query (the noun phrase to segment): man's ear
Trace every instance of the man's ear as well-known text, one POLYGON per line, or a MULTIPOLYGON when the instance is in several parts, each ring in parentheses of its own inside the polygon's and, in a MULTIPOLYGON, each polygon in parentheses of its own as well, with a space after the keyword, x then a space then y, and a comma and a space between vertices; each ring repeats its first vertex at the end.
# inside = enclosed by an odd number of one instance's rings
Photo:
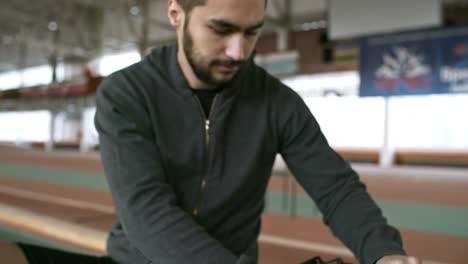
POLYGON ((178 1, 179 0, 168 0, 168 17, 171 24, 173 26, 176 28, 180 26, 183 21, 184 12, 178 1))

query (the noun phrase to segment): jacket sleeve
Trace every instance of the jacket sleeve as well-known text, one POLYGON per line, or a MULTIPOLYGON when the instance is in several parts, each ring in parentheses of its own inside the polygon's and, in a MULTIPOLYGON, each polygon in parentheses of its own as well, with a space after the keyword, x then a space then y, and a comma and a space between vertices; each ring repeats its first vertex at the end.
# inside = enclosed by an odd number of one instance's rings
POLYGON ((219 242, 210 236, 191 216, 178 206, 177 199, 173 190, 167 179, 153 132, 149 115, 146 110, 143 99, 138 100, 138 95, 126 85, 122 85, 125 81, 116 77, 108 77, 98 90, 95 123, 99 133, 101 154, 107 179, 116 207, 118 217, 131 244, 153 263, 249 263, 248 257, 244 256, 238 257, 229 251, 219 242))
POLYGON ((405 254, 399 232, 388 224, 380 209, 366 191, 366 187, 360 180, 356 173, 328 144, 326 139, 322 133, 317 122, 304 102, 296 93, 287 88, 288 95, 282 97, 282 103, 287 102, 279 119, 280 151, 289 168, 300 184, 316 203, 323 215, 325 224, 329 225, 333 232, 346 246, 350 248, 361 263, 369 264, 386 255, 397 254, 405 254), (287 98, 292 100, 283 100, 287 98))

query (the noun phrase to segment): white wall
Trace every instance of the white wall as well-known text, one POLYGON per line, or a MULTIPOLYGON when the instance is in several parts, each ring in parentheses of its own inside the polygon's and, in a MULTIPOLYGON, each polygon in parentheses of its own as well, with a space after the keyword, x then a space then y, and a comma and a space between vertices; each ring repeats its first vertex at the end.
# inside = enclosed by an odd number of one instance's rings
POLYGON ((50 135, 50 122, 51 116, 49 111, 31 111, 29 112, 0 112, 0 141, 7 141, 21 143, 35 141, 39 141, 44 142, 49 141, 50 135))
MULTIPOLYGON (((466 116, 468 112, 468 94, 449 94, 445 95, 434 95, 399 97, 389 98, 389 109, 390 125, 389 134, 391 143, 397 148, 444 149, 468 150, 468 124, 466 116)), ((298 79, 289 79, 284 82, 302 95, 306 89, 315 89, 311 96, 304 99, 319 123, 330 144, 335 147, 354 147, 379 148, 383 145, 384 133, 384 116, 385 102, 382 97, 370 97, 360 98, 354 95, 339 97, 317 97, 325 89, 336 87, 337 91, 342 85, 338 77, 330 79, 328 74, 320 75, 302 76, 298 79)), ((353 76, 348 72, 344 72, 343 76, 353 76)), ((359 85, 359 80, 354 85, 359 85)), ((349 83, 352 79, 345 81, 349 83)))
POLYGON ((98 133, 94 125, 94 118, 96 110, 96 109, 97 108, 93 107, 92 108, 88 108, 83 111, 82 122, 82 126, 83 132, 82 137, 81 148, 84 152, 85 151, 90 149, 99 144, 98 137, 98 133))
POLYGON ((458 95, 440 95, 418 96, 392 98, 390 101, 390 134, 395 140, 395 148, 420 148, 443 149, 461 149, 468 150, 468 124, 467 120, 468 106, 468 94, 458 95))
POLYGON ((362 36, 370 34, 388 32, 432 26, 440 26, 442 21, 441 14, 441 4, 439 0, 362 0, 329 0, 328 12, 329 20, 329 38, 335 39, 362 36))
POLYGON ((335 97, 307 98, 304 100, 311 110, 320 125, 322 130, 330 144, 334 147, 371 148, 380 148, 383 143, 384 127, 383 119, 384 113, 384 102, 382 98, 335 97))
POLYGON ((80 139, 80 134, 82 134, 82 122, 80 117, 75 114, 70 114, 66 112, 62 112, 57 115, 55 121, 55 125, 54 142, 68 142, 79 143, 80 139))

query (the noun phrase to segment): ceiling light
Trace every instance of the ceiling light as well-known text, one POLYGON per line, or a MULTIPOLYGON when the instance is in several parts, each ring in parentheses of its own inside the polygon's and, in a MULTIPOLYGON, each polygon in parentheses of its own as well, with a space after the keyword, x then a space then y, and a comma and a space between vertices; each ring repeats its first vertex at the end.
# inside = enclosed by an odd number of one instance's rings
POLYGON ((300 24, 297 24, 292 27, 294 31, 307 31, 320 29, 328 27, 327 26, 327 22, 324 20, 319 20, 321 21, 316 21, 308 22, 300 24))
POLYGON ((130 13, 135 16, 136 16, 140 13, 140 9, 136 6, 132 6, 130 9, 130 13))
POLYGON ((56 31, 58 30, 58 26, 57 22, 53 21, 51 21, 50 23, 49 21, 48 28, 50 31, 56 31))

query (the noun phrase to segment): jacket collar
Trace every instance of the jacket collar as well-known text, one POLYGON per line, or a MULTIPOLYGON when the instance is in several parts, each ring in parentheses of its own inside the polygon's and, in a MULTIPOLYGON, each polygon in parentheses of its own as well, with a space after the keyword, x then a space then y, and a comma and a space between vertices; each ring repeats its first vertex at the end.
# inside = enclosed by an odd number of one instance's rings
MULTIPOLYGON (((160 54, 162 55, 161 58, 153 58, 161 62, 158 64, 163 68, 163 72, 166 72, 169 78, 170 83, 173 84, 173 88, 183 95, 187 96, 193 93, 183 72, 178 62, 177 55, 177 45, 170 45, 172 46, 163 47, 160 54)), ((230 99, 239 93, 242 88, 242 84, 248 76, 249 69, 253 66, 253 55, 246 64, 239 72, 231 81, 223 85, 220 101, 224 101, 230 99)))

